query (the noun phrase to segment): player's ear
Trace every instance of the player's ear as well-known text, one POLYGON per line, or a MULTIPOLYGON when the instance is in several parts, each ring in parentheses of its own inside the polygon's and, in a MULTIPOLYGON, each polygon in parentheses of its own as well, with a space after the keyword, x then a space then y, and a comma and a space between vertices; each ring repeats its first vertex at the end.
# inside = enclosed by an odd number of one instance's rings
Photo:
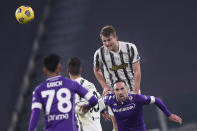
POLYGON ((58 66, 58 72, 62 72, 62 65, 60 63, 58 66))
POLYGON ((43 71, 45 75, 48 75, 48 72, 46 68, 44 66, 43 71))
POLYGON ((80 68, 80 75, 82 72, 82 68, 80 68))
POLYGON ((69 73, 69 69, 67 67, 66 71, 68 75, 69 73))
POLYGON ((118 40, 118 36, 116 34, 112 34, 113 37, 117 40, 118 40))

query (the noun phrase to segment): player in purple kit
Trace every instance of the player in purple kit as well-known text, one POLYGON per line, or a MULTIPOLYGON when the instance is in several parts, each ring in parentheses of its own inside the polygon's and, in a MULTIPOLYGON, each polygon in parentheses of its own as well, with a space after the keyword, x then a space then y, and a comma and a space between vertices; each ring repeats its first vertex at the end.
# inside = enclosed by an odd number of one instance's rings
POLYGON ((84 88, 76 82, 69 79, 61 76, 59 75, 62 69, 60 62, 60 57, 57 55, 51 54, 44 58, 44 70, 43 68, 44 73, 48 76, 48 79, 46 80, 37 87, 36 88, 33 93, 32 108, 32 112, 29 127, 29 131, 34 131, 35 128, 40 117, 40 113, 43 108, 45 115, 45 131, 78 131, 76 123, 75 112, 75 93, 79 94, 82 97, 89 101, 89 104, 80 106, 83 112, 87 112, 90 108, 98 103, 98 100, 90 93, 84 88))
POLYGON ((104 97, 104 101, 106 105, 110 106, 111 109, 114 114, 117 123, 118 129, 118 131, 147 131, 143 118, 143 108, 142 110, 143 105, 154 104, 161 109, 170 120, 174 122, 182 123, 182 119, 178 116, 169 112, 167 108, 164 104, 159 98, 152 96, 148 96, 140 94, 130 94, 128 93, 128 89, 126 86, 125 82, 121 80, 117 80, 113 86, 114 94, 108 94, 104 97))

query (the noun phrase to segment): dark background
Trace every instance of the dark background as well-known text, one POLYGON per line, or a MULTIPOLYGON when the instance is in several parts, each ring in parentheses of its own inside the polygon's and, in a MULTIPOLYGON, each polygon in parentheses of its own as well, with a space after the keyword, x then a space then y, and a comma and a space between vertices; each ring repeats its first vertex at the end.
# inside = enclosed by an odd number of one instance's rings
MULTIPOLYGON (((73 45, 77 56, 81 58, 83 64, 84 70, 83 76, 97 85, 97 87, 101 92, 101 88, 95 78, 92 71, 93 65, 93 55, 96 49, 102 45, 99 36, 100 29, 106 25, 113 25, 117 31, 120 41, 128 41, 136 44, 141 58, 142 77, 141 88, 143 94, 153 95, 161 97, 167 105, 171 111, 174 111, 182 116, 185 121, 185 123, 196 122, 196 106, 193 102, 196 100, 197 90, 195 80, 196 80, 197 66, 196 55, 197 57, 196 33, 197 35, 196 27, 197 19, 196 15, 197 11, 196 6, 197 2, 191 1, 176 0, 172 1, 168 0, 166 1, 156 0, 142 1, 124 0, 126 1, 102 0, 98 1, 94 0, 89 3, 88 15, 86 18, 84 25, 84 29, 80 36, 80 42, 73 45)), ((38 30, 39 24, 43 17, 44 6, 47 2, 47 0, 43 1, 36 0, 36 1, 25 2, 17 1, 3 1, 0 9, 2 16, 1 15, 0 33, 1 39, 0 58, 1 62, 0 67, 2 71, 0 78, 1 88, 0 100, 1 104, 0 113, 1 130, 7 130, 10 123, 11 118, 20 90, 21 83, 27 66, 29 57, 32 50, 32 46, 38 30), (16 22, 14 13, 17 7, 24 4, 29 4, 35 10, 35 19, 30 25, 21 25, 16 22)), ((148 127, 152 128, 156 127, 147 121, 148 127)), ((64 54, 69 56, 69 51, 64 54)), ((68 42, 66 46, 70 46, 68 42)), ((146 110, 151 112, 149 108, 146 110)), ((154 121, 157 121, 156 117, 154 121)))

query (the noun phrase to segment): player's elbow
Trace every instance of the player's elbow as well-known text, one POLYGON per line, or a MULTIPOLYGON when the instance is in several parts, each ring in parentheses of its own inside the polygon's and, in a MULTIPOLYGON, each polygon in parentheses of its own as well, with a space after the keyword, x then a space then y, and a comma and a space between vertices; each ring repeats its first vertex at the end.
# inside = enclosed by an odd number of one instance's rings
POLYGON ((98 74, 100 71, 100 69, 98 68, 94 68, 94 74, 98 74))
POLYGON ((90 102, 90 105, 91 107, 96 105, 98 103, 98 99, 94 96, 92 96, 92 97, 89 102, 90 102))

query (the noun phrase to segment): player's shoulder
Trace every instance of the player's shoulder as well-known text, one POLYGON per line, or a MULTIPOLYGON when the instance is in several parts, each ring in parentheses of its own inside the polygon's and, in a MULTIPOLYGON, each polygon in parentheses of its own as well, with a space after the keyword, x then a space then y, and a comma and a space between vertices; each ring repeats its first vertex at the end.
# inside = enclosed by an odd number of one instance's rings
POLYGON ((129 94, 130 97, 133 97, 133 100, 137 102, 142 100, 147 99, 147 96, 143 94, 129 94))
POLYGON ((41 90, 41 89, 43 86, 43 81, 42 83, 38 85, 34 88, 34 92, 41 90))
POLYGON ((105 102, 108 106, 109 105, 114 103, 115 96, 112 92, 112 94, 108 94, 104 96, 104 104, 105 102))
POLYGON ((65 77, 64 80, 64 81, 69 83, 76 84, 77 82, 69 78, 65 77))
POLYGON ((102 46, 97 49, 96 48, 95 55, 97 54, 100 54, 101 50, 105 49, 103 44, 102 46))
POLYGON ((96 88, 94 84, 86 79, 82 78, 81 77, 81 81, 84 81, 82 85, 82 86, 88 90, 96 90, 96 88))
POLYGON ((130 46, 135 46, 135 44, 131 42, 119 41, 120 44, 122 44, 130 46))
POLYGON ((43 89, 44 91, 46 86, 44 85, 46 85, 46 81, 45 81, 41 83, 34 88, 33 93, 34 94, 35 93, 39 93, 43 91, 43 89))

